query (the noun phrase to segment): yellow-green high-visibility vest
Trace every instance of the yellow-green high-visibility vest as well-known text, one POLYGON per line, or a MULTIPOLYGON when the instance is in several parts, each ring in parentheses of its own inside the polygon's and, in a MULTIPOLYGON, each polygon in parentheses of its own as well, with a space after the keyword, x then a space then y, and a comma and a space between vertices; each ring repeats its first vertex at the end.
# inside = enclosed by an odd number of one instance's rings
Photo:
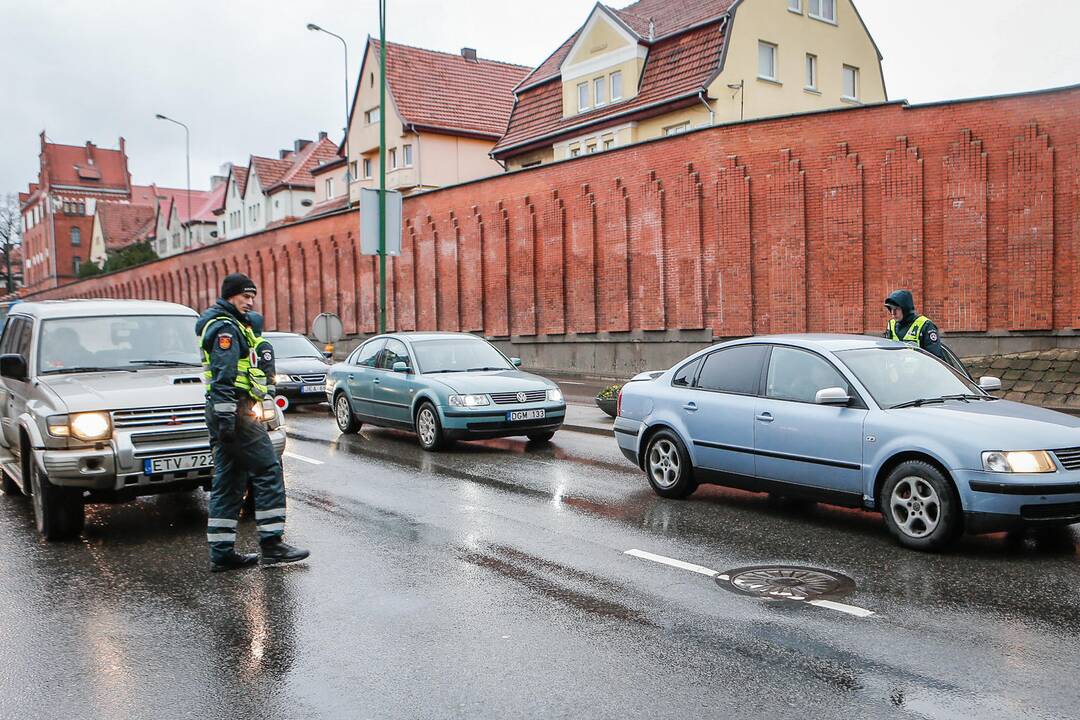
POLYGON ((248 353, 238 358, 237 365, 237 373, 234 385, 252 398, 260 401, 267 396, 267 382, 265 373, 257 367, 257 359, 255 352, 257 340, 251 329, 241 325, 231 317, 223 315, 216 317, 205 325, 200 343, 200 347, 202 351, 203 381, 208 394, 212 377, 209 354, 205 348, 205 336, 210 327, 218 321, 224 321, 238 328, 243 335, 248 347, 248 353))
POLYGON ((913 345, 919 348, 922 329, 925 323, 929 321, 927 317, 923 316, 919 316, 912 322, 902 339, 896 332, 897 320, 890 320, 888 328, 889 333, 888 339, 913 345))

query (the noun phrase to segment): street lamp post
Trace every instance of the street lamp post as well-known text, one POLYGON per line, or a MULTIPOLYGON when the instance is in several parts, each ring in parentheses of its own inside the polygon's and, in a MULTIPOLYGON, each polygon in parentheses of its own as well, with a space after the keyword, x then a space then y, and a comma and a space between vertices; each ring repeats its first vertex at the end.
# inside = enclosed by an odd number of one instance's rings
POLYGON ((350 187, 351 178, 350 167, 351 159, 349 156, 349 129, 348 125, 349 111, 349 79, 348 46, 344 38, 313 23, 308 23, 306 28, 310 31, 321 32, 336 38, 342 43, 344 50, 344 59, 345 63, 344 70, 344 85, 345 117, 344 129, 345 151, 346 166, 345 167, 345 185, 347 192, 351 192, 350 187))
POLYGON ((182 127, 185 131, 186 168, 187 194, 187 209, 189 242, 191 239, 190 232, 191 224, 193 220, 191 208, 191 192, 190 169, 190 134, 188 126, 181 122, 161 114, 155 114, 156 119, 162 120, 173 123, 182 127))

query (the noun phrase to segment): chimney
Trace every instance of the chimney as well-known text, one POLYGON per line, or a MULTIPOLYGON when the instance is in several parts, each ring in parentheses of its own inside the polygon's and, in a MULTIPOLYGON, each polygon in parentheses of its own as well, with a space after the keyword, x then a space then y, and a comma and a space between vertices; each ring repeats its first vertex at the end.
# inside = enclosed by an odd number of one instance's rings
POLYGON ((96 146, 90 141, 86 141, 86 153, 87 161, 89 165, 93 165, 94 163, 93 151, 96 146))
POLYGON ((296 139, 294 142, 294 152, 298 153, 302 151, 306 146, 310 145, 312 141, 304 139, 296 139))
POLYGON ((461 54, 464 59, 469 62, 478 62, 477 53, 476 49, 472 48, 465 47, 461 49, 461 54))
POLYGON ((650 16, 649 20, 648 33, 648 38, 650 42, 654 41, 655 37, 655 25, 653 20, 650 16))
POLYGON ((279 159, 284 160, 290 155, 292 151, 288 149, 279 149, 279 159))
POLYGON ((318 141, 321 141, 327 139, 328 135, 329 134, 325 131, 320 131, 318 134, 318 141))

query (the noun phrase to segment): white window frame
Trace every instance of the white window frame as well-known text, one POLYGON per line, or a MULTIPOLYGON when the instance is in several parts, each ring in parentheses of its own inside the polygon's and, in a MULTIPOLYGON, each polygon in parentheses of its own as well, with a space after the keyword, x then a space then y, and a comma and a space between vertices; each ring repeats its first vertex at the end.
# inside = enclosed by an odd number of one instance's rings
POLYGON ((818 56, 811 53, 807 53, 805 66, 806 76, 806 83, 804 89, 814 92, 818 92, 818 56))
POLYGON ((364 179, 371 179, 372 177, 373 164, 370 158, 363 158, 363 165, 364 179))
POLYGON ((603 140, 602 146, 604 151, 610 150, 614 148, 616 142, 614 138, 608 138, 603 140))
POLYGON ((793 13, 802 15, 802 0, 788 0, 788 10, 793 13))
POLYGON ((858 67, 845 64, 842 69, 842 99, 848 101, 855 102, 859 102, 860 80, 860 72, 858 67), (846 94, 847 87, 847 78, 849 70, 852 73, 854 89, 854 94, 850 95, 846 94))
POLYGON ((394 170, 398 168, 397 159, 397 148, 389 148, 388 152, 389 156, 390 163, 390 169, 394 170))
POLYGON ((775 43, 771 43, 763 40, 759 40, 758 47, 758 79, 774 82, 779 82, 779 78, 778 65, 779 61, 778 56, 778 47, 775 43), (761 52, 766 49, 771 50, 772 56, 772 75, 767 75, 763 73, 762 63, 763 57, 761 52))
POLYGON ((609 76, 610 80, 610 101, 614 102, 622 99, 622 71, 615 71, 609 76))
POLYGON ((403 164, 403 167, 411 167, 413 164, 413 159, 412 144, 405 144, 402 146, 403 154, 402 160, 403 164))
POLYGON ((333 190, 333 177, 329 178, 326 178, 325 183, 326 198, 330 199, 334 197, 333 190))
POLYGON ((593 80, 593 89, 594 107, 598 107, 607 104, 607 77, 600 77, 593 80))
POLYGON ((590 108, 589 101, 589 83, 587 82, 577 84, 577 108, 579 113, 587 110, 590 108), (584 98, 583 95, 583 89, 584 91, 584 98))
POLYGON ((379 122, 381 118, 380 113, 381 107, 377 106, 366 111, 365 112, 365 120, 366 124, 371 125, 379 122))
POLYGON ((569 149, 569 157, 573 158, 580 156, 581 152, 581 147, 573 147, 569 149))
POLYGON ((809 11, 808 13, 811 18, 835 25, 837 24, 837 4, 836 0, 809 0, 809 11), (824 12, 825 7, 831 8, 831 13, 832 17, 827 16, 824 12), (815 5, 817 9, 815 12, 815 5))

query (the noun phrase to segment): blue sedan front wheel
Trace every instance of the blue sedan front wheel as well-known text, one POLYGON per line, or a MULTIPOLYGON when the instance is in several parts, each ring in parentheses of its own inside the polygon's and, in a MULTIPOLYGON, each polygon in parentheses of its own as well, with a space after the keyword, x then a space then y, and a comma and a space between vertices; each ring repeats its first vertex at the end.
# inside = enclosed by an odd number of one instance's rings
POLYGON ((941 470, 928 462, 917 460, 908 460, 895 467, 883 484, 879 501, 888 528, 900 543, 909 548, 927 551, 939 550, 952 542, 962 529, 960 501, 951 483, 941 470))
POLYGON ((659 496, 675 499, 683 499, 696 491, 697 485, 693 478, 693 469, 688 454, 679 438, 670 430, 661 430, 651 437, 647 447, 644 465, 646 474, 653 489, 659 496))

